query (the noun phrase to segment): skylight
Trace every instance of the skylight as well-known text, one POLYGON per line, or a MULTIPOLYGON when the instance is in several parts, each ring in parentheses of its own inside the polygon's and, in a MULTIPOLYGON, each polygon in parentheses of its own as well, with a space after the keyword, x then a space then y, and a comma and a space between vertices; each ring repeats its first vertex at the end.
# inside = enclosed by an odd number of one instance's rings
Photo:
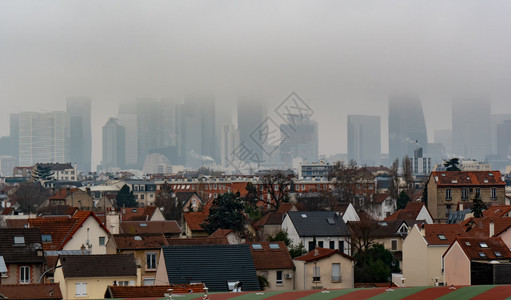
POLYGON ((52 238, 51 234, 42 234, 41 238, 42 240, 42 242, 52 242, 52 238))
POLYGON ((439 234, 437 235, 440 240, 447 240, 446 236, 443 234, 439 234))
POLYGON ((147 227, 147 223, 140 223, 139 226, 142 227, 147 227))
POLYGON ((470 242, 465 242, 466 246, 471 246, 470 242))
POLYGON ((142 241, 142 240, 141 236, 134 236, 134 240, 141 241, 142 241))
POLYGON ((495 256, 498 257, 502 257, 501 253, 499 252, 494 252, 495 256))
POLYGON ((482 252, 479 252, 479 256, 483 258, 487 257, 486 256, 486 254, 482 252))
POLYGON ((280 249, 279 245, 275 243, 270 243, 269 245, 270 249, 280 249))
POLYGON ((252 244, 252 248, 255 250, 261 250, 263 249, 261 244, 252 244))
POLYGON ((305 214, 301 214, 302 219, 303 218, 307 218, 307 215, 305 214))
POLYGON ((14 244, 20 244, 18 245, 25 244, 25 241, 24 236, 14 236, 14 244))
POLYGON ((479 242, 480 247, 483 248, 488 248, 488 245, 484 242, 479 242))
POLYGON ((335 222, 333 218, 334 217, 327 217, 327 222, 332 225, 336 223, 335 222))

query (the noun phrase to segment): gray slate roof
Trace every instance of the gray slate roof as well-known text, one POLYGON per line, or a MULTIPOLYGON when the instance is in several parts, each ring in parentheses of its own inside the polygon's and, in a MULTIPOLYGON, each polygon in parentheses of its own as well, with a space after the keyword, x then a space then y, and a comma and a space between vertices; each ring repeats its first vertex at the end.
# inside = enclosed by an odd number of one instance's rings
POLYGON ((260 290, 256 272, 249 246, 245 244, 238 245, 208 245, 186 246, 167 246, 162 248, 169 281, 170 284, 184 284, 202 282, 208 287, 210 292, 221 291, 228 291, 228 281, 241 281, 243 291, 256 291, 260 290))
POLYGON ((126 276, 137 276, 137 269, 135 260, 133 254, 116 254, 112 255, 79 255, 61 256, 60 260, 65 278, 103 277, 126 276))
POLYGON ((338 215, 334 212, 330 211, 318 211, 310 212, 302 211, 300 212, 288 212, 288 215, 297 231, 299 236, 304 237, 310 237, 314 236, 318 237, 331 236, 351 236, 350 232, 342 218, 342 216, 338 215), (328 222, 329 219, 334 222, 328 222))
POLYGON ((44 260, 44 256, 38 256, 36 248, 41 247, 42 243, 40 229, 38 228, 2 228, 0 231, 0 256, 3 256, 6 264, 42 264, 44 260), (14 240, 15 236, 24 238, 24 244, 15 245, 14 240))

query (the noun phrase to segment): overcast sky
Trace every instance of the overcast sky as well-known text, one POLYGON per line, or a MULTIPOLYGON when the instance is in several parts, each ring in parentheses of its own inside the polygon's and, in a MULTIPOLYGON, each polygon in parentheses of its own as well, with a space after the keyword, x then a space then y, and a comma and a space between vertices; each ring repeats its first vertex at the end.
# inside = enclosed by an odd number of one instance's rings
POLYGON ((511 1, 430 1, 360 1, 296 1, 144 1, 0 0, 0 135, 8 135, 9 112, 65 110, 65 97, 70 96, 90 96, 93 101, 93 169, 101 159, 101 128, 110 116, 116 116, 119 101, 145 97, 182 99, 186 92, 206 89, 215 91, 218 103, 231 104, 240 92, 255 91, 265 96, 271 111, 293 90, 309 103, 315 114, 313 118, 319 121, 320 153, 327 154, 346 152, 346 114, 382 115, 382 151, 387 153, 387 102, 389 93, 408 92, 420 95, 425 113, 429 139, 433 140, 433 130, 451 127, 450 99, 457 94, 485 94, 492 99, 492 112, 511 113, 511 1))

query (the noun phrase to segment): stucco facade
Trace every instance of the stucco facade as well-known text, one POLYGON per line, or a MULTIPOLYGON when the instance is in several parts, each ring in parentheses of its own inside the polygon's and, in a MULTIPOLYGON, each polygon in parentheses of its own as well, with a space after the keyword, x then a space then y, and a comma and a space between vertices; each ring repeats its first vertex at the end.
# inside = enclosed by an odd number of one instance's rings
POLYGON ((82 226, 77 230, 73 236, 64 246, 62 250, 80 250, 83 245, 87 247, 87 243, 93 247, 90 248, 91 254, 106 254, 106 245, 109 239, 109 235, 99 224, 97 220, 93 217, 89 216, 84 222, 82 226))
POLYGON ((268 280, 269 286, 264 290, 273 291, 277 291, 294 290, 294 280, 295 274, 294 270, 290 269, 283 269, 281 270, 272 270, 256 271, 257 275, 263 276, 268 280), (280 272, 280 278, 281 279, 277 280, 277 273, 280 272))
POLYGON ((457 241, 450 248, 444 255, 445 275, 445 285, 471 285, 471 264, 469 259, 464 252, 457 241))
POLYGON ((354 261, 351 260, 339 254, 332 254, 331 256, 314 261, 306 262, 308 261, 293 260, 296 268, 295 273, 295 289, 300 290, 305 290, 318 288, 329 289, 352 288, 354 287, 354 261), (332 276, 333 264, 340 264, 340 277, 332 276), (319 273, 314 272, 315 267, 317 271, 319 267, 319 273))

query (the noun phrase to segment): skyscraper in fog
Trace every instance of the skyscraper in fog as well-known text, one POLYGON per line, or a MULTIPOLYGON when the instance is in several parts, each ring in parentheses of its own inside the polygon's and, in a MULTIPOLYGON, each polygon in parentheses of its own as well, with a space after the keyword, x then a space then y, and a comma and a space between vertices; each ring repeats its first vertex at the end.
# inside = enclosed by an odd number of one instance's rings
MULTIPOLYGON (((244 143, 245 148, 252 150, 252 154, 257 157, 258 160, 263 161, 263 151, 261 147, 254 142, 250 136, 262 123, 266 116, 266 109, 260 97, 256 96, 241 96, 238 98, 237 109, 238 128, 240 137, 240 143, 244 143)), ((251 159, 251 156, 247 156, 247 159, 251 159)))
POLYGON ((310 115, 287 115, 288 120, 287 124, 280 125, 281 136, 287 136, 279 146, 280 155, 280 159, 284 166, 288 168, 293 167, 293 159, 300 158, 310 163, 318 161, 318 125, 316 121, 310 120, 310 115))
POLYGON ((511 160, 511 120, 506 120, 498 124, 497 131, 497 155, 502 159, 511 160))
POLYGON ((138 164, 137 129, 137 113, 136 111, 137 107, 136 102, 132 101, 133 102, 125 102, 120 104, 119 109, 118 116, 118 120, 119 124, 125 128, 125 168, 137 168, 138 164))
POLYGON ((491 134, 490 130, 491 116, 490 107, 491 105, 489 100, 481 97, 468 97, 464 98, 458 98, 453 101, 452 106, 452 144, 454 154, 469 159, 485 160, 485 156, 490 154, 490 150, 491 134))
POLYGON ((184 103, 180 108, 180 127, 178 131, 178 140, 180 151, 186 165, 190 167, 199 167, 205 164, 216 162, 221 163, 217 156, 216 148, 215 119, 215 98, 211 95, 206 94, 204 95, 191 95, 187 96, 184 103))
POLYGON ((25 112, 11 115, 11 124, 16 123, 18 134, 18 158, 20 166, 31 166, 37 163, 62 162, 69 162, 69 146, 68 148, 69 139, 68 118, 66 112, 53 112, 45 113, 25 112))
POLYGON ((417 96, 405 95, 397 95, 389 97, 389 156, 390 162, 396 159, 400 159, 406 155, 412 157, 415 149, 421 146, 426 154, 428 145, 427 132, 421 102, 417 96))
POLYGON ((234 154, 236 148, 239 144, 239 131, 235 128, 233 124, 227 124, 223 126, 221 135, 220 152, 221 158, 220 156, 222 166, 228 167, 231 162, 237 159, 234 154))
POLYGON ((376 166, 380 164, 381 149, 380 116, 352 115, 348 115, 348 160, 355 160, 360 165, 376 166))
POLYGON ((70 161, 77 164, 79 171, 86 172, 90 172, 91 168, 92 137, 91 132, 91 102, 90 98, 82 97, 69 97, 67 100, 66 110, 69 118, 69 133, 70 139, 69 143, 70 151, 70 161))
POLYGON ((102 129, 102 159, 101 168, 107 170, 110 168, 117 168, 124 169, 126 161, 125 152, 125 128, 119 124, 117 118, 110 118, 107 122, 102 129))

